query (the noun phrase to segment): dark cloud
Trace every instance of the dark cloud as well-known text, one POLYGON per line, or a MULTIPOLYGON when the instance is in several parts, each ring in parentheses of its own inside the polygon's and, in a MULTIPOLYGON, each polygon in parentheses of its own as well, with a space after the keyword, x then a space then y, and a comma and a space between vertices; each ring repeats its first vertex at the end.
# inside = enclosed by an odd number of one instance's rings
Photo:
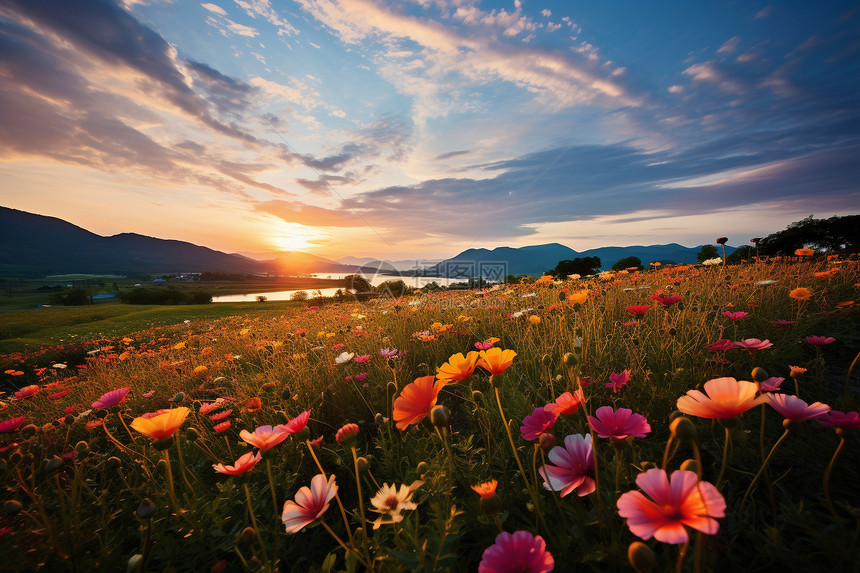
POLYGON ((466 155, 472 153, 470 150, 456 150, 458 151, 453 151, 438 155, 433 159, 438 161, 448 159, 459 156, 466 155))

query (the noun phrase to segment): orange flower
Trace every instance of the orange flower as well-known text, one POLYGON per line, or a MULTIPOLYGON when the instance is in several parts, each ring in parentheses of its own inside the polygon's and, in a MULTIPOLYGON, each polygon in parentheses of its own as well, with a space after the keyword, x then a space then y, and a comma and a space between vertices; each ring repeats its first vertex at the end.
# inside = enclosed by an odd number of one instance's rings
POLYGON ((517 354, 512 349, 503 350, 497 347, 494 347, 480 352, 480 358, 478 365, 490 372, 493 375, 501 375, 506 369, 512 365, 513 359, 517 354))
POLYGON ((794 254, 797 256, 801 256, 801 257, 814 255, 814 250, 809 248, 799 248, 801 249, 796 249, 794 254))
POLYGON ((471 486, 474 491, 483 499, 489 499, 493 498, 496 494, 496 489, 498 483, 496 479, 492 479, 486 482, 471 486))
POLYGON ((790 297, 800 301, 805 301, 809 300, 812 296, 812 292, 808 289, 804 287, 800 287, 790 291, 789 296, 790 297))
POLYGON ((537 285, 547 285, 552 284, 555 280, 553 276, 549 275, 545 275, 536 280, 534 284, 537 285))
POLYGON ((405 430, 409 425, 418 423, 425 418, 436 404, 439 391, 444 385, 444 381, 436 381, 434 376, 426 376, 417 379, 412 383, 405 386, 400 395, 393 403, 393 417, 399 430, 405 430))
POLYGON ((584 304, 587 300, 590 292, 586 289, 584 289, 568 295, 567 298, 570 304, 584 304))
POLYGON ((796 366, 789 366, 790 370, 790 375, 793 377, 804 373, 807 372, 807 369, 802 367, 796 366))
POLYGON ((464 357, 463 353, 458 353, 451 356, 447 362, 437 369, 437 376, 439 380, 445 383, 452 383, 461 381, 471 376, 474 372, 479 355, 477 351, 470 351, 464 357))
POLYGON ((766 402, 766 396, 755 397, 759 387, 755 383, 747 381, 738 381, 733 378, 725 377, 710 380, 704 384, 705 393, 695 390, 688 391, 686 395, 679 398, 677 402, 677 409, 684 413, 705 418, 731 419, 759 404, 766 402))
POLYGON ((259 397, 253 397, 248 400, 246 405, 247 411, 259 411, 262 407, 262 403, 259 397))
POLYGON ((155 440, 159 440, 173 435, 184 422, 190 411, 186 406, 173 409, 167 410, 150 417, 145 415, 134 419, 131 423, 131 427, 155 440))

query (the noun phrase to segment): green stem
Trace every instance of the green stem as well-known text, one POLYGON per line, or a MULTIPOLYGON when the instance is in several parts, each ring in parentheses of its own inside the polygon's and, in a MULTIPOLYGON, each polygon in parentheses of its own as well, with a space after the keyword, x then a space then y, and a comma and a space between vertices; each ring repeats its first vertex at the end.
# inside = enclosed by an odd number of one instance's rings
POLYGON ((262 550, 264 561, 268 563, 269 560, 266 549, 266 545, 260 537, 260 532, 255 515, 247 482, 243 482, 243 488, 245 493, 247 505, 251 520, 252 526, 257 534, 262 550))
POLYGON ((853 370, 855 366, 860 358, 860 353, 858 353, 853 360, 850 366, 846 375, 844 390, 844 397, 847 398, 849 394, 849 389, 850 377, 853 370))
MULTIPOLYGON (((354 541, 344 507, 340 499, 339 495, 335 492, 335 498, 338 504, 344 523, 351 547, 354 547, 354 541)), ((310 440, 306 440, 307 446, 318 468, 325 479, 327 479, 327 476, 313 449, 310 440)))
POLYGON ((846 442, 844 435, 840 435, 840 441, 836 449, 824 474, 822 484, 826 502, 829 509, 833 517, 839 519, 837 514, 830 495, 829 486, 829 480, 837 458, 841 452, 846 442))
POLYGON ((716 481, 716 485, 717 489, 721 489, 722 482, 727 465, 727 461, 728 453, 730 447, 731 441, 731 434, 729 429, 726 425, 724 428, 725 432, 724 444, 722 458, 721 468, 718 477, 716 481))
MULTIPOLYGON (((357 451, 353 445, 351 451, 353 459, 355 476, 356 480, 359 510, 361 521, 361 527, 366 528, 366 522, 360 473, 359 472, 357 451)), ((368 536, 364 534, 364 548, 365 556, 368 562, 371 562, 368 544, 368 536)))
POLYGON ((192 495, 192 498, 196 500, 196 493, 186 475, 186 468, 184 463, 184 459, 180 442, 179 432, 177 431, 175 435, 175 441, 177 449, 179 466, 180 473, 183 481, 189 489, 192 495))
POLYGON ((789 429, 786 428, 782 436, 777 441, 771 449, 758 472, 750 484, 742 500, 739 513, 742 513, 746 501, 758 479, 766 470, 766 468, 776 449, 789 434, 789 429))

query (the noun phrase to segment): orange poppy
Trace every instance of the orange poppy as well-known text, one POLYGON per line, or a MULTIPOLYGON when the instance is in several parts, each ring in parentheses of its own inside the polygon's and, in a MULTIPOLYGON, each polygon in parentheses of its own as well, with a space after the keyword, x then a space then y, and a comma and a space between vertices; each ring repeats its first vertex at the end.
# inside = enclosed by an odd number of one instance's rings
POLYGON ((496 490, 498 483, 496 479, 492 479, 486 482, 471 486, 472 489, 483 499, 488 499, 493 498, 496 494, 496 490))
POLYGON ((470 351, 464 357, 463 353, 458 353, 451 356, 447 362, 438 368, 437 375, 440 381, 447 383, 458 382, 470 377, 474 372, 479 355, 477 351, 470 351))
POLYGON ((145 415, 134 419, 131 423, 131 427, 140 432, 156 440, 158 440, 172 436, 176 431, 184 422, 190 411, 186 406, 168 410, 149 417, 145 415))
POLYGON ((393 403, 393 417, 399 430, 405 430, 409 425, 418 423, 425 418, 436 404, 439 391, 445 383, 441 381, 436 381, 435 376, 425 376, 417 379, 403 388, 399 397, 393 403))
POLYGON ((812 296, 812 291, 804 287, 800 287, 790 291, 789 296, 790 297, 800 301, 805 301, 809 300, 812 296))
POLYGON ((480 352, 480 358, 478 365, 489 371, 493 375, 501 375, 506 369, 512 365, 513 359, 517 354, 512 350, 509 349, 503 350, 497 347, 494 347, 480 352))
POLYGON ((759 389, 755 383, 747 381, 738 381, 733 378, 725 377, 710 380, 704 383, 705 393, 695 390, 689 390, 686 395, 679 398, 677 402, 677 409, 683 413, 705 418, 731 419, 756 406, 767 401, 765 396, 755 397, 759 389))

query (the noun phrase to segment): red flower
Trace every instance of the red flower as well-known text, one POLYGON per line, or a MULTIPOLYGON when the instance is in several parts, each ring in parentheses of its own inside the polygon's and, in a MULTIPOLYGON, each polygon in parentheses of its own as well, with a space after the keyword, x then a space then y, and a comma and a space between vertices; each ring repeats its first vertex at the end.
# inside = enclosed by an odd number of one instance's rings
POLYGON ((672 295, 666 296, 661 295, 657 296, 652 296, 651 298, 660 302, 663 306, 668 307, 673 305, 681 301, 684 297, 677 295, 672 295))
POLYGON ((637 317, 643 316, 646 312, 652 308, 650 305, 634 305, 625 307, 626 310, 631 313, 637 317))
POLYGON ((747 316, 749 316, 747 312, 740 311, 734 312, 726 311, 722 313, 722 314, 731 320, 738 321, 742 319, 747 316))
POLYGON ((29 385, 15 392, 14 394, 16 398, 21 399, 29 398, 35 395, 39 391, 39 387, 36 385, 29 385))
POLYGON ((735 343, 730 340, 726 339, 719 339, 718 341, 710 344, 706 346, 706 349, 711 351, 724 352, 735 347, 735 343))
POLYGON ((73 389, 69 389, 63 390, 59 392, 49 395, 48 398, 52 400, 56 400, 65 396, 71 393, 73 389))

